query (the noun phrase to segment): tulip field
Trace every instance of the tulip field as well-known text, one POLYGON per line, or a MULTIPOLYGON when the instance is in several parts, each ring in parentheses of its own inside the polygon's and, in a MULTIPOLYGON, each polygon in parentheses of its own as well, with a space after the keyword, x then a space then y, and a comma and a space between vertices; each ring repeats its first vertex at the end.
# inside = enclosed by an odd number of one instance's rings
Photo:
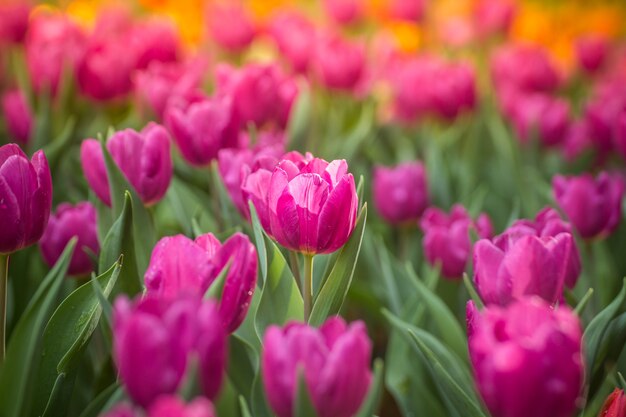
POLYGON ((609 0, 0 0, 0 417, 626 417, 626 38, 626 1, 609 0))

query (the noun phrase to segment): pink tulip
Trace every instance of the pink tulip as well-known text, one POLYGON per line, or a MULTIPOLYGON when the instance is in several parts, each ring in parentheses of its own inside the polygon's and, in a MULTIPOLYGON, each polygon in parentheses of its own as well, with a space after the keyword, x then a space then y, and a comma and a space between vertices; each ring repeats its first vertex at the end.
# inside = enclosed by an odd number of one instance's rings
POLYGON ((421 162, 406 162, 390 168, 381 166, 374 168, 373 191, 374 203, 378 211, 386 221, 395 224, 417 221, 427 207, 429 202, 426 172, 421 162))
POLYGON ((537 139, 546 146, 553 146, 562 142, 566 137, 569 127, 570 109, 569 102, 562 99, 539 93, 533 94, 514 94, 510 105, 510 117, 517 134, 518 139, 523 143, 528 142, 535 134, 537 139))
POLYGON ((544 92, 548 93, 556 90, 560 83, 559 75, 555 66, 546 51, 535 46, 517 45, 512 45, 499 50, 493 57, 491 65, 492 75, 495 84, 498 89, 508 88, 512 88, 526 92, 544 92))
POLYGON ((506 33, 511 25, 516 11, 516 5, 514 1, 510 0, 480 0, 476 5, 474 11, 474 21, 478 31, 483 37, 499 33, 506 33))
POLYGON ((269 327, 264 336, 262 359, 262 373, 264 385, 270 405, 278 417, 292 417, 296 395, 299 369, 303 372, 305 382, 317 414, 321 417, 352 417, 357 412, 367 393, 371 380, 370 362, 371 352, 371 345, 363 322, 355 322, 348 326, 339 316, 328 319, 318 330, 301 323, 292 322, 281 329, 276 326, 269 327))
POLYGON ((311 49, 314 45, 316 36, 315 27, 311 21, 304 15, 293 12, 284 11, 272 18, 269 28, 269 32, 276 43, 281 54, 289 63, 295 72, 302 73, 306 72, 309 67, 312 60, 311 53, 311 49))
POLYGON ((315 71, 321 83, 328 88, 332 89, 352 91, 356 89, 363 77, 365 72, 365 50, 362 44, 349 41, 338 36, 328 34, 319 36, 315 53, 315 71))
POLYGON ((244 320, 256 285, 257 275, 257 260, 256 249, 245 235, 237 232, 222 244, 210 233, 198 237, 195 241, 181 235, 161 239, 154 248, 149 265, 144 277, 148 293, 162 298, 171 299, 183 294, 203 295, 226 266, 230 263, 224 283, 219 309, 225 328, 230 332, 235 331, 244 320))
POLYGON ((323 2, 325 11, 329 17, 337 23, 343 25, 354 23, 361 18, 364 12, 364 5, 362 0, 324 0, 323 2))
POLYGON ((0 147, 0 211, 0 254, 8 254, 24 248, 38 242, 47 227, 52 201, 52 185, 51 176, 46 157, 42 151, 37 151, 30 160, 16 144, 8 144, 0 147))
POLYGON ((586 239, 598 237, 602 238, 612 233, 618 226, 622 214, 622 200, 624 192, 624 184, 622 179, 602 171, 595 179, 588 173, 577 177, 567 177, 558 175, 553 178, 553 191, 556 200, 580 235, 586 239))
POLYGON ((188 404, 186 404, 178 398, 174 396, 163 396, 156 400, 150 407, 147 417, 215 417, 216 415, 212 403, 203 397, 198 397, 188 404))
MULTIPOLYGON (((170 183, 173 172, 168 132, 161 126, 151 122, 140 132, 130 129, 126 129, 115 133, 108 141, 106 146, 114 161, 128 181, 132 185, 146 205, 151 205, 159 201, 165 194, 170 183)), ((84 174, 90 186, 99 198, 107 205, 111 206, 111 199, 105 163, 100 144, 96 139, 86 139, 81 146, 81 161, 84 174)))
POLYGON ((598 416, 601 417, 622 417, 626 416, 626 395, 623 390, 616 388, 607 398, 598 416))
POLYGON ((593 73, 599 70, 605 62, 609 51, 609 47, 607 39, 601 36, 586 36, 577 40, 575 47, 577 58, 580 66, 586 73, 593 73))
POLYGON ((567 306, 560 306, 556 310, 538 297, 520 299, 505 308, 488 307, 479 314, 472 302, 468 303, 468 337, 470 358, 479 392, 493 417, 569 417, 573 415, 583 383, 582 333, 578 317, 567 306))
POLYGON ((390 0, 389 9, 391 16, 396 19, 417 22, 423 19, 426 6, 426 0, 390 0))
POLYGON ((254 38, 256 32, 252 19, 241 5, 229 4, 214 4, 209 9, 207 19, 209 22, 209 30, 212 37, 218 45, 227 50, 235 52, 242 51, 250 45, 254 38))
POLYGON ((175 27, 168 21, 157 19, 150 19, 135 24, 130 35, 130 47, 137 55, 136 69, 146 69, 151 62, 174 62, 178 61, 181 55, 182 46, 175 27))
POLYGON ((34 124, 33 115, 25 96, 21 90, 14 90, 5 93, 2 97, 2 111, 10 138, 20 143, 25 144, 29 142, 33 129, 34 124))
POLYGON ((23 41, 26 35, 28 28, 28 21, 31 8, 30 2, 27 0, 13 0, 7 1, 5 0, 0 6, 0 45, 6 44, 19 43, 23 41))
POLYGON ((100 248, 97 235, 96 210, 94 206, 88 202, 82 202, 74 206, 64 203, 59 205, 55 214, 51 216, 46 230, 40 242, 40 248, 44 259, 51 268, 61 255, 67 244, 73 237, 77 238, 76 248, 71 259, 68 271, 68 275, 86 275, 93 271, 93 262, 87 250, 94 255, 98 255, 100 248))
POLYGON ((489 238, 492 234, 492 228, 491 223, 487 215, 481 214, 475 222, 471 218, 463 206, 454 204, 449 215, 435 207, 427 209, 421 219, 420 225, 424 232, 423 245, 426 260, 433 266, 440 264, 443 276, 451 279, 460 278, 465 270, 466 265, 471 253, 470 228, 474 228, 480 238, 489 238))

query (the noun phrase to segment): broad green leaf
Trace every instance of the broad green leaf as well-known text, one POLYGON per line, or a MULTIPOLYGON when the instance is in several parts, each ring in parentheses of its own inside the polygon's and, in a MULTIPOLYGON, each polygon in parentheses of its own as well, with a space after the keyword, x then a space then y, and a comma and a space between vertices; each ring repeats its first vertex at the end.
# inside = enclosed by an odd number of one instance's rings
MULTIPOLYGON (((33 398, 33 416, 40 416, 45 409, 45 415, 66 415, 71 390, 52 389, 58 383, 73 384, 69 374, 76 366, 85 348, 98 324, 102 311, 102 307, 91 282, 87 282, 70 294, 59 306, 53 314, 44 331, 41 357, 37 374, 35 394, 33 398), (69 396, 63 398, 62 392, 69 396)), ((96 280, 101 287, 105 296, 109 297, 120 273, 121 264, 117 262, 96 280)))
POLYGON ((123 388, 119 384, 119 382, 115 382, 97 395, 95 399, 91 402, 81 414, 80 417, 97 417, 117 403, 123 398, 124 394, 123 388))
POLYGON ((13 331, 7 347, 5 362, 0 370, 0 417, 25 416, 29 414, 28 410, 31 405, 26 396, 32 387, 33 378, 39 357, 38 351, 42 337, 43 328, 49 317, 68 267, 77 239, 73 238, 68 244, 60 258, 42 282, 13 331))
POLYGON ((372 417, 376 412, 379 406, 382 397, 384 382, 383 361, 377 358, 374 362, 374 373, 368 393, 356 416, 357 417, 372 417))
POLYGON ((366 223, 367 213, 367 204, 365 204, 361 210, 357 220, 355 228, 350 238, 341 251, 328 277, 325 281, 318 295, 314 301, 311 315, 309 319, 309 323, 315 326, 321 325, 328 317, 339 313, 349 289, 360 251, 366 223))
POLYGON ((261 271, 261 279, 259 283, 261 287, 263 286, 267 276, 268 261, 267 256, 267 249, 265 243, 264 232, 259 220, 259 218, 253 203, 250 200, 248 203, 250 212, 251 222, 252 223, 257 253, 259 258, 259 262, 261 271))
POLYGON ((252 416, 249 409, 245 399, 241 396, 240 395, 239 400, 240 409, 242 417, 252 417, 252 416))
POLYGON ((261 376, 260 367, 256 373, 253 383, 252 388, 252 394, 251 409, 253 417, 273 417, 274 415, 271 411, 266 399, 261 376))
POLYGON ((294 417, 318 417, 318 415, 313 404, 308 388, 305 381, 304 372, 303 368, 299 367, 298 370, 298 384, 296 394, 293 405, 293 413, 294 417))
POLYGON ((229 341, 228 370, 228 376, 236 389, 247 399, 251 398, 252 390, 252 386, 254 381, 256 370, 259 364, 259 359, 258 354, 250 344, 235 334, 231 334, 229 341))

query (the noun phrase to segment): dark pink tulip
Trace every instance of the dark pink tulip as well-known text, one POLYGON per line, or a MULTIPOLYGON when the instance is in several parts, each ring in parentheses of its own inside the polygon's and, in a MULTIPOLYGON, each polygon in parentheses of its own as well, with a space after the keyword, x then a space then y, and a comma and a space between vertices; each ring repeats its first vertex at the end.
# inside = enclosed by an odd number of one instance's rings
POLYGON ((326 14, 334 21, 339 24, 344 25, 350 24, 355 22, 361 18, 364 12, 364 5, 363 0, 324 0, 323 3, 326 14))
POLYGON ((47 226, 52 204, 52 187, 51 176, 46 157, 42 151, 37 151, 30 160, 16 144, 8 144, 0 147, 0 212, 0 254, 6 254, 11 253, 36 243, 42 236, 47 226))
POLYGON ((554 98, 548 95, 540 93, 532 94, 513 94, 510 112, 510 117, 516 132, 519 140, 523 143, 527 142, 535 135, 540 142, 547 146, 553 146, 559 144, 565 139, 569 129, 570 109, 569 102, 559 98, 554 98))
POLYGON ((171 299, 183 294, 203 295, 229 262, 230 266, 225 281, 219 308, 226 329, 231 332, 237 329, 245 317, 256 285, 257 275, 257 260, 256 249, 245 235, 237 232, 222 244, 210 233, 198 237, 195 241, 181 235, 161 239, 154 248, 149 265, 144 278, 148 293, 162 298, 171 299))
POLYGON ((209 31, 212 38, 218 45, 227 50, 235 52, 242 51, 250 45, 254 38, 256 30, 252 19, 246 12, 243 6, 240 5, 234 4, 215 4, 209 7, 207 18, 209 25, 209 31))
POLYGON ((491 67, 493 79, 498 89, 505 88, 512 88, 523 91, 530 92, 553 92, 560 85, 560 79, 556 68, 546 51, 536 46, 522 45, 512 45, 497 51, 492 60, 491 67))
POLYGON ((607 39, 601 36, 595 36, 591 35, 578 39, 575 46, 576 54, 580 66, 586 73, 593 73, 600 69, 605 62, 608 54, 609 45, 607 39))
POLYGON ((626 85, 623 78, 617 77, 609 77, 597 83, 593 88, 590 98, 586 104, 584 110, 583 119, 588 129, 588 134, 592 144, 599 156, 601 162, 614 149, 615 141, 616 127, 620 115, 626 111, 626 85))
POLYGON ((395 19, 410 21, 415 22, 420 21, 424 15, 426 4, 426 0, 390 0, 389 9, 390 15, 395 19))
POLYGON ((621 178, 602 172, 595 178, 590 174, 585 174, 575 177, 569 177, 558 175, 553 178, 553 192, 556 200, 580 235, 586 239, 597 237, 605 237, 613 232, 618 226, 621 216, 622 199, 624 192, 624 184, 621 178))
POLYGON ((160 19, 150 19, 133 25, 129 46, 137 55, 136 69, 146 69, 151 62, 174 62, 178 61, 181 54, 181 42, 178 37, 176 28, 170 22, 160 19))
POLYGON ((325 34, 319 36, 315 52, 315 72, 321 83, 328 88, 332 89, 352 91, 357 88, 364 75, 366 62, 364 45, 344 39, 336 35, 325 34))
POLYGON ((421 162, 406 162, 393 167, 387 167, 379 166, 375 168, 373 180, 373 191, 374 203, 381 216, 388 222, 395 224, 417 221, 427 207, 429 202, 426 172, 421 162))
POLYGON ((276 64, 261 64, 253 63, 237 69, 225 64, 221 64, 216 68, 217 86, 218 95, 232 96, 235 112, 243 126, 253 123, 259 127, 269 123, 284 129, 288 120, 292 105, 298 93, 298 88, 295 80, 284 74, 276 64))
POLYGON ((466 265, 471 253, 470 228, 474 228, 480 238, 489 238, 492 234, 492 225, 486 214, 481 214, 475 222, 471 218, 463 206, 457 204, 453 206, 449 215, 434 206, 426 210, 419 224, 424 231, 423 246, 426 259, 433 266, 441 264, 443 276, 447 278, 460 278, 465 270, 466 265))
POLYGON ((94 206, 88 202, 82 202, 74 206, 65 202, 59 205, 55 214, 51 216, 45 232, 40 242, 40 248, 45 261, 51 267, 55 264, 67 244, 73 237, 77 238, 76 248, 71 259, 68 271, 68 275, 86 275, 93 271, 93 262, 87 250, 96 255, 100 252, 97 234, 96 211, 94 206))
POLYGON ((10 1, 4 1, 0 6, 0 45, 6 44, 19 43, 23 41, 26 35, 28 28, 28 21, 31 8, 30 2, 27 0, 12 0, 10 1))
POLYGON ((197 311, 196 324, 196 331, 197 333, 194 345, 195 354, 198 361, 198 373, 203 394, 208 398, 213 399, 217 398, 219 392, 224 378, 227 360, 227 335, 223 325, 223 316, 220 312, 218 307, 212 302, 204 302, 197 311))
POLYGON ((474 21, 478 32, 482 37, 494 34, 507 32, 513 20, 516 9, 516 5, 514 1, 510 0, 481 0, 475 5, 474 14, 474 21))
POLYGON ((626 109, 617 117, 614 135, 614 142, 615 148, 624 159, 626 159, 626 109))
POLYGON ((480 313, 474 308, 468 308, 469 353, 478 390, 493 417, 569 417, 573 415, 583 383, 582 333, 578 317, 566 305, 555 309, 538 297, 520 299, 505 308, 494 306, 488 307, 480 313))
MULTIPOLYGON (((289 249, 309 254, 318 254, 334 252, 346 243, 355 227, 358 207, 358 199, 352 174, 348 173, 348 166, 345 160, 336 160, 329 163, 321 159, 314 158, 308 161, 297 160, 296 162, 285 159, 278 164, 269 179, 269 187, 267 193, 267 208, 263 207, 263 202, 252 200, 260 213, 267 212, 270 226, 268 233, 280 244, 289 249)), ((265 178, 263 188, 267 183, 267 178, 265 178)))
POLYGON ((269 28, 269 32, 276 43, 281 54, 289 63, 295 72, 302 73, 307 71, 311 61, 311 49, 314 45, 316 36, 315 27, 311 21, 304 15, 294 12, 284 11, 272 18, 269 28))
POLYGON ((156 400, 150 407, 147 417, 215 417, 216 415, 212 403, 208 400, 199 396, 187 405, 176 396, 163 396, 156 400))
POLYGON ((626 396, 623 390, 616 388, 607 398, 598 416, 599 417, 622 417, 626 416, 626 396))
POLYGON ((208 164, 216 158, 219 150, 225 148, 233 148, 238 146, 239 130, 239 124, 233 108, 233 103, 231 97, 218 97, 210 99, 206 99, 189 105, 185 110, 171 105, 165 115, 166 124, 170 130, 177 146, 184 158, 190 163, 196 166, 203 166, 208 164))
POLYGON ((293 415, 294 401, 296 396, 299 368, 303 371, 304 379, 317 414, 321 417, 350 417, 355 415, 366 395, 371 381, 370 361, 371 355, 371 343, 367 335, 365 325, 359 321, 348 325, 338 316, 329 319, 318 329, 299 323, 293 322, 282 328, 275 326, 269 327, 264 336, 262 359, 262 371, 263 381, 270 405, 278 417, 289 417, 293 415))
POLYGON ((26 40, 26 53, 27 65, 32 85, 36 92, 40 92, 45 89, 55 95, 65 67, 72 75, 83 52, 86 38, 81 29, 66 16, 59 14, 40 14, 32 18, 26 40))
POLYGON ((2 111, 10 138, 25 145, 30 139, 34 124, 32 112, 28 104, 25 96, 23 92, 19 90, 14 90, 5 93, 2 98, 2 111))
MULTIPOLYGON (((108 141, 106 146, 114 161, 146 205, 151 205, 159 201, 165 194, 170 183, 173 171, 168 133, 163 127, 155 123, 150 123, 140 132, 130 129, 116 132, 108 141)), ((81 146, 81 161, 84 174, 90 186, 99 198, 107 205, 111 206, 111 200, 109 186, 104 158, 100 144, 96 139, 86 139, 81 146)))

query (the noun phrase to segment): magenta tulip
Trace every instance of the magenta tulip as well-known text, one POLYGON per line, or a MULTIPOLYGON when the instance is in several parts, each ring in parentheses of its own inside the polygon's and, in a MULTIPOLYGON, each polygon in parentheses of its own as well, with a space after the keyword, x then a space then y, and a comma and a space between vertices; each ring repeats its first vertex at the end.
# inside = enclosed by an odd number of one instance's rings
POLYGON ((302 73, 306 72, 312 60, 311 53, 311 47, 314 45, 316 36, 314 24, 304 15, 293 12, 284 11, 278 14, 271 20, 269 30, 270 34, 276 43, 281 54, 289 63, 295 72, 302 73))
POLYGON ((476 3, 474 11, 474 20, 477 30, 482 37, 489 36, 495 34, 502 34, 507 32, 513 20, 516 10, 516 5, 514 1, 510 0, 481 0, 476 3))
POLYGON ((527 92, 554 92, 561 82, 556 67, 545 50, 535 46, 519 45, 512 45, 497 51, 492 60, 491 67, 494 82, 499 89, 511 88, 527 92))
POLYGON ((136 69, 145 69, 153 62, 177 62, 182 54, 182 47, 176 27, 170 22, 162 18, 153 18, 135 24, 132 28, 129 46, 137 55, 136 69))
POLYGON ((67 244, 73 237, 77 238, 76 248, 71 259, 68 271, 68 275, 86 275, 93 271, 93 261, 90 257, 90 253, 97 256, 100 249, 97 233, 96 211, 94 206, 88 202, 81 202, 74 206, 67 203, 59 204, 56 213, 51 216, 45 232, 40 242, 40 248, 44 259, 51 268, 61 255, 67 244))
POLYGON ((206 399, 199 396, 187 405, 176 396, 163 396, 156 400, 150 407, 147 417, 215 417, 216 415, 212 403, 206 399))
MULTIPOLYGON (((173 172, 169 138, 167 131, 161 125, 150 123, 140 132, 130 129, 119 131, 110 137, 106 145, 114 161, 146 205, 152 205, 159 201, 165 194, 169 186, 173 172)), ((111 206, 111 199, 109 185, 103 153, 99 142, 94 139, 86 139, 81 146, 81 162, 85 177, 90 186, 99 198, 107 205, 111 206)))
POLYGON ((606 61, 609 51, 609 47, 607 39, 601 36, 586 36, 577 40, 575 47, 576 54, 579 65, 586 73, 594 73, 600 69, 606 61))
POLYGON ((554 309, 538 297, 520 299, 506 308, 488 307, 479 314, 470 300, 468 308, 469 353, 478 390, 493 417, 569 417, 573 415, 581 390, 583 381, 582 334, 579 319, 568 307, 564 306, 554 309))
POLYGON ((556 200, 580 235, 585 239, 605 237, 613 232, 618 226, 622 213, 622 200, 624 192, 624 184, 621 178, 602 172, 595 178, 590 174, 585 174, 575 177, 569 177, 558 175, 553 178, 553 191, 556 200))
POLYGON ((315 72, 321 83, 328 88, 337 90, 354 91, 364 76, 366 63, 365 58, 365 50, 362 44, 353 42, 335 35, 326 34, 318 36, 317 46, 315 56, 315 72))
POLYGON ((52 204, 52 185, 51 176, 46 157, 42 151, 37 151, 30 160, 16 144, 8 144, 0 147, 0 202, 0 231, 0 254, 8 254, 29 246, 39 241, 47 226, 52 204))
POLYGON ((33 115, 23 92, 19 90, 14 90, 5 93, 2 98, 2 110, 9 136, 13 140, 20 143, 25 144, 29 142, 33 129, 34 124, 33 115))
POLYGON ((209 23, 209 31, 213 39, 218 45, 227 50, 234 52, 240 52, 249 46, 253 40, 256 32, 252 19, 241 5, 231 4, 215 4, 209 7, 209 12, 206 17, 209 23))
POLYGON ((440 265, 443 276, 452 279, 460 278, 465 270, 466 265, 471 253, 470 228, 474 228, 480 238, 489 238, 492 234, 492 228, 490 220, 486 214, 481 214, 474 222, 462 205, 454 205, 449 215, 437 208, 432 207, 426 210, 419 224, 424 231, 423 246, 426 259, 432 266, 440 265))
POLYGON ((426 0, 389 0, 389 12, 394 19, 405 20, 411 22, 417 22, 423 19, 426 4, 426 0))
POLYGON ((546 146, 553 146, 559 144, 565 139, 569 129, 570 121, 570 107, 568 101, 540 93, 532 94, 513 94, 506 99, 511 101, 507 106, 509 107, 509 115, 518 138, 523 143, 528 142, 531 138, 535 138, 546 146))
POLYGON ((32 7, 29 0, 5 0, 0 6, 0 45, 20 43, 24 40, 28 29, 29 19, 29 15, 32 7))
POLYGON ((182 109, 175 107, 170 107, 165 114, 166 123, 172 134, 175 142, 185 160, 196 166, 203 166, 208 164, 216 158, 219 150, 225 148, 233 148, 238 146, 238 137, 239 124, 234 112, 232 100, 228 97, 203 100, 189 105, 188 109, 182 109))
POLYGON ((417 221, 427 207, 429 202, 426 172, 421 162, 409 162, 400 164, 395 167, 386 167, 380 166, 375 168, 373 180, 373 191, 374 203, 381 216, 389 223, 398 224, 417 221))
POLYGON ((276 326, 269 327, 264 336, 262 359, 262 373, 265 390, 271 407, 278 417, 293 417, 294 405, 298 383, 298 373, 299 369, 303 372, 304 380, 317 413, 321 417, 352 417, 357 412, 367 393, 371 380, 370 362, 371 352, 371 343, 367 336, 365 325, 361 321, 348 325, 338 316, 329 319, 318 329, 299 323, 292 322, 281 329, 276 326))
POLYGON ((248 310, 256 284, 257 276, 257 260, 256 249, 245 235, 237 232, 222 244, 210 233, 198 237, 195 241, 181 235, 161 239, 154 248, 149 265, 144 278, 148 293, 162 298, 171 299, 183 294, 203 295, 229 262, 229 269, 226 277, 219 307, 225 328, 230 332, 235 331, 243 321, 248 310))
POLYGON ((354 23, 362 17, 364 10, 364 4, 363 0, 324 0, 323 3, 326 14, 334 21, 339 24, 344 25, 354 23))

